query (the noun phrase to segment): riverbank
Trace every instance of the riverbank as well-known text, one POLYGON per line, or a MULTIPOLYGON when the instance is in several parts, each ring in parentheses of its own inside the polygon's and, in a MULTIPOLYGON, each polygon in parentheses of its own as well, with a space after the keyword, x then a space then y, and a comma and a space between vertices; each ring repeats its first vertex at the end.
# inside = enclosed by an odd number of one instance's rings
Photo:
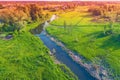
POLYGON ((89 74, 85 69, 86 68, 84 68, 74 61, 73 60, 63 48, 50 39, 51 38, 47 36, 45 32, 46 31, 43 31, 39 34, 37 34, 38 38, 39 36, 40 38, 43 42, 46 47, 51 51, 50 54, 51 55, 55 57, 56 59, 57 60, 61 63, 66 65, 78 78, 79 80, 83 79, 81 80, 97 80, 89 74))
POLYGON ((65 45, 63 43, 51 36, 46 32, 44 33, 53 41, 58 45, 62 47, 68 54, 73 60, 82 66, 94 77, 99 80, 110 80, 112 79, 108 78, 108 73, 107 72, 103 67, 96 64, 88 63, 84 62, 83 57, 79 55, 77 54, 79 53, 75 53, 69 49, 65 47, 65 45), (100 75, 101 75, 101 76, 100 77, 100 75))
MULTIPOLYGON (((43 26, 43 30, 40 34, 36 35, 39 36, 46 46, 51 50, 50 55, 56 55, 60 53, 64 53, 65 55, 64 50, 67 52, 67 53, 71 58, 72 59, 79 64, 80 64, 81 67, 82 65, 81 70, 83 66, 85 69, 83 70, 87 70, 90 74, 92 76, 96 78, 95 80, 98 80, 96 79, 101 80, 102 80, 99 76, 99 75, 95 73, 97 73, 93 67, 93 65, 92 67, 90 63, 89 65, 87 64, 83 64, 83 60, 82 56, 78 56, 78 52, 76 56, 75 54, 76 53, 74 53, 69 49, 66 48, 65 45, 53 37, 48 34, 45 29, 45 27, 46 29, 48 25, 49 27, 49 23, 47 21, 43 24, 45 25, 41 25, 43 26), (62 48, 63 48, 63 50, 60 51, 62 52, 57 51, 56 53, 57 47, 58 46, 54 47, 53 45, 57 45, 56 44, 62 48), (55 43, 55 44, 52 42, 53 40, 55 43), (92 72, 91 70, 92 68, 92 72)), ((84 78, 83 80, 89 80, 87 78, 88 76, 87 75, 85 76, 85 74, 84 73, 81 73, 82 76, 84 74, 85 78, 86 77, 86 79, 84 78)), ((54 17, 52 15, 52 20, 54 18, 54 21, 56 19, 55 15, 54 17)), ((82 79, 84 77, 81 77, 76 74, 78 77, 82 79)), ((90 80, 94 80, 94 78, 90 78, 90 75, 89 78, 90 80)), ((71 65, 75 65, 76 64, 71 64, 71 65)), ((70 69, 70 65, 69 65, 68 66, 70 69)), ((60 56, 61 55, 57 56, 60 57, 60 56)), ((63 61, 62 61, 63 63, 65 62, 63 61)), ((59 57, 58 59, 60 60, 59 57)), ((71 69, 72 71, 72 66, 71 69)), ((106 76, 105 73, 104 75, 106 76)), ((75 67, 77 67, 76 65, 75 67)), ((74 70, 73 71, 74 73, 74 70)))
MULTIPOLYGON (((44 26, 43 30, 41 34, 45 34, 43 35, 48 37, 53 41, 59 46, 63 48, 73 60, 83 67, 86 69, 84 70, 87 70, 91 76, 95 77, 96 79, 97 80, 97 79, 100 80, 111 80, 108 76, 108 74, 105 68, 102 66, 95 64, 94 64, 91 62, 87 63, 86 61, 85 63, 85 57, 84 59, 82 55, 81 57, 78 53, 76 53, 66 47, 62 42, 58 40, 54 37, 49 34, 49 32, 46 32, 45 27, 46 29, 48 25, 49 27, 49 23, 45 22, 44 25, 44 26)), ((56 51, 53 47, 52 52, 54 53, 50 55, 54 55, 56 51)), ((43 43, 46 45, 48 44, 43 43)), ((55 16, 54 19, 55 21, 55 16)), ((58 54, 57 52, 56 54, 58 54)), ((44 40, 43 41, 44 43, 44 40)))
POLYGON ((14 80, 18 79, 23 80, 21 79, 30 80, 43 80, 47 79, 54 80, 73 80, 77 79, 71 71, 70 71, 65 67, 66 68, 61 68, 64 67, 64 66, 60 64, 55 64, 52 58, 50 57, 49 52, 49 51, 44 45, 40 39, 29 32, 29 30, 39 26, 38 25, 36 25, 40 23, 32 23, 34 24, 30 24, 24 28, 19 32, 14 32, 12 38, 8 40, 0 39, 0 46, 1 44, 0 51, 0 79, 3 80, 9 79, 10 80, 14 80), (63 71, 66 70, 66 72, 63 71))
POLYGON ((49 24, 52 24, 48 26, 47 29, 46 29, 49 34, 58 40, 65 44, 66 47, 71 50, 78 53, 80 55, 86 60, 82 61, 85 62, 89 63, 92 62, 96 67, 96 63, 98 65, 97 67, 101 66, 104 67, 104 68, 113 80, 119 80, 120 76, 120 70, 119 57, 120 55, 118 54, 120 49, 119 50, 120 45, 119 47, 120 42, 118 41, 119 35, 118 29, 116 26, 114 30, 115 33, 112 35, 105 35, 104 32, 104 26, 100 26, 103 24, 99 24, 92 22, 91 23, 92 16, 89 15, 89 13, 81 12, 81 15, 80 13, 76 11, 77 12, 70 12, 63 14, 60 15, 62 16, 49 24), (74 15, 74 17, 71 21, 71 16, 72 18, 74 15), (78 21, 79 23, 76 26, 76 24, 78 21), (84 18, 83 20, 83 16, 85 16, 84 18), (80 20, 82 21, 79 21, 80 20), (90 23, 92 24, 89 24, 90 23), (96 25, 93 25, 94 24, 96 25))

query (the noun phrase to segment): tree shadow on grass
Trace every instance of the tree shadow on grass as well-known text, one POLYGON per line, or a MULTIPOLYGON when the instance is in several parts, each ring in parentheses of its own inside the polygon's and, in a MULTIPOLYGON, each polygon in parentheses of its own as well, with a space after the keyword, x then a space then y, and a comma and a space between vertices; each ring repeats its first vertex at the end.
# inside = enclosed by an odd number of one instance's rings
POLYGON ((99 47, 105 49, 110 49, 111 47, 112 50, 116 50, 120 49, 120 34, 116 34, 118 33, 111 35, 106 35, 101 31, 93 33, 83 36, 86 37, 91 37, 93 40, 96 39, 107 37, 109 36, 109 39, 106 40, 101 43, 103 44, 99 47))
POLYGON ((97 32, 96 32, 88 34, 82 37, 92 37, 93 39, 97 38, 95 39, 106 37, 106 35, 103 35, 105 34, 101 31, 97 32))
POLYGON ((95 41, 97 39, 104 38, 109 36, 109 38, 108 39, 103 41, 103 42, 100 43, 103 44, 99 46, 99 48, 106 49, 116 50, 120 49, 120 34, 116 34, 118 33, 111 35, 106 35, 101 31, 97 32, 89 34, 88 34, 82 37, 90 37, 90 40, 95 41))
POLYGON ((63 27, 65 25, 61 24, 62 25, 50 23, 50 25, 59 27, 63 27))
POLYGON ((109 39, 105 40, 101 46, 100 47, 100 48, 107 49, 117 50, 120 49, 120 34, 113 34, 115 35, 111 35, 109 39))

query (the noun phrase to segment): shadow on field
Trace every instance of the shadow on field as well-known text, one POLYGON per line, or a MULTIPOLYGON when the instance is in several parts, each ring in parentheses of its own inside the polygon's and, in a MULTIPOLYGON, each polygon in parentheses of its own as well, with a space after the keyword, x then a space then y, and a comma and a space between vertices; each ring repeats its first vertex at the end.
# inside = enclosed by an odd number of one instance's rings
POLYGON ((120 34, 117 34, 110 36, 111 37, 103 42, 103 45, 100 46, 101 48, 108 49, 108 48, 113 50, 117 50, 120 49, 120 34))
POLYGON ((105 36, 107 35, 103 35, 105 34, 101 31, 93 33, 83 36, 84 37, 89 37, 93 40, 91 41, 95 41, 97 39, 102 38, 109 37, 109 38, 103 41, 101 46, 100 47, 100 48, 107 49, 117 50, 120 49, 120 34, 116 34, 105 36))
POLYGON ((98 31, 100 32, 96 32, 88 34, 82 37, 92 37, 93 39, 97 38, 95 39, 106 37, 103 33, 102 31, 98 31))
POLYGON ((50 25, 55 26, 62 27, 64 25, 59 25, 50 23, 50 25))

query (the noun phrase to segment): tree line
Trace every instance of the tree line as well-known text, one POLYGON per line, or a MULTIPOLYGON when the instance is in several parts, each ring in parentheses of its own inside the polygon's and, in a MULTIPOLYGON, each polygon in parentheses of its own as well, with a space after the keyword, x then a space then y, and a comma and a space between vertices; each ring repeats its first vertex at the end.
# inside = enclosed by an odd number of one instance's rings
POLYGON ((103 4, 100 6, 93 6, 88 9, 88 13, 89 11, 92 15, 92 16, 96 17, 95 16, 99 17, 96 19, 96 21, 100 19, 103 21, 101 22, 107 22, 108 24, 109 25, 105 25, 104 28, 104 33, 105 35, 109 35, 115 33, 113 31, 114 27, 114 23, 119 23, 120 21, 120 5, 118 4, 114 4, 116 3, 112 4, 103 4))
MULTIPOLYGON (((38 5, 38 4, 30 3, 32 4, 28 4, 22 5, 23 4, 17 5, 12 5, 8 7, 7 5, 4 9, 0 9, 0 24, 2 24, 2 26, 0 26, 0 32, 6 32, 13 31, 17 30, 18 31, 22 28, 26 26, 24 25, 37 21, 42 20, 48 16, 48 14, 46 14, 42 11, 41 6, 38 5)), ((2 6, 1 4, 0 6, 2 6)))

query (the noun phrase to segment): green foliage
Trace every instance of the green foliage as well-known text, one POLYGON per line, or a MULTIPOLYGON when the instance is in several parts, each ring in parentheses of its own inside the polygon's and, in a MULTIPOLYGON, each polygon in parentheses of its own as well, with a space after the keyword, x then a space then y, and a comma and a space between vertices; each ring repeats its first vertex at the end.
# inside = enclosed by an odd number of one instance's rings
POLYGON ((45 21, 47 18, 48 20, 49 14, 44 13, 44 15, 42 9, 41 11, 41 6, 40 6, 37 4, 27 4, 29 5, 20 6, 22 5, 16 6, 14 7, 16 8, 10 9, 10 10, 6 8, 6 10, 1 10, 0 17, 0 22, 5 24, 2 26, 2 30, 0 26, 0 28, 2 31, 3 32, 12 32, 12 31, 14 32, 15 30, 19 31, 24 27, 28 24, 26 23, 30 23, 38 21, 45 21))
POLYGON ((8 25, 10 24, 5 23, 1 28, 2 33, 3 32, 7 32, 14 31, 14 26, 8 25))
POLYGON ((54 63, 53 59, 52 59, 48 53, 49 51, 44 45, 40 39, 29 33, 30 30, 36 27, 41 23, 42 23, 47 19, 48 19, 50 15, 49 14, 43 15, 39 6, 34 4, 32 5, 15 7, 17 8, 5 13, 3 12, 0 13, 0 21, 5 24, 4 25, 0 25, 0 32, 2 32, 2 34, 0 34, 0 37, 3 37, 3 39, 5 39, 4 37, 9 34, 10 32, 13 36, 13 38, 9 40, 5 40, 0 39, 0 80, 49 80, 78 80, 74 74, 67 68, 63 70, 63 69, 60 67, 64 65, 54 63), (63 71, 66 70, 66 72, 63 71))
POLYGON ((108 23, 110 24, 104 26, 104 35, 110 35, 114 34, 114 27, 112 26, 114 26, 113 22, 108 23))
POLYGON ((35 4, 30 4, 30 8, 29 6, 30 10, 30 15, 32 20, 34 21, 38 21, 39 19, 43 19, 43 16, 40 6, 39 6, 35 4))
POLYGON ((8 41, 6 40, 0 40, 0 46, 1 44, 0 51, 0 79, 3 80, 7 80, 5 79, 12 80, 45 80, 64 80, 74 80, 74 77, 76 76, 70 77, 67 76, 72 76, 73 74, 71 75, 63 73, 65 72, 58 66, 60 65, 56 65, 51 58, 48 53, 48 50, 44 45, 40 39, 34 36, 27 32, 22 32, 19 34, 14 34, 14 38, 13 39, 8 41))
MULTIPOLYGON (((72 50, 79 53, 81 55, 88 61, 96 62, 94 61, 99 60, 97 61, 102 60, 103 63, 102 63, 112 74, 114 76, 115 80, 119 80, 120 72, 120 60, 119 62, 120 54, 120 38, 119 34, 120 28, 118 27, 120 27, 117 23, 106 25, 107 26, 103 25, 105 23, 99 23, 91 22, 92 18, 93 17, 88 17, 88 14, 83 13, 85 12, 78 13, 80 12, 67 12, 69 13, 62 14, 60 18, 56 20, 51 23, 53 25, 50 25, 47 29, 48 33, 64 43, 66 46, 67 47, 72 50), (72 21, 73 22, 72 26, 72 35, 68 35, 71 33, 66 34, 64 28, 60 27, 65 25, 61 22, 65 20, 67 21, 67 24, 71 24, 72 21), (83 17, 81 16, 86 16, 78 25, 74 25, 83 17), (106 35, 106 31, 108 33, 113 35, 106 36, 103 32, 103 28, 106 35), (71 22, 71 19, 72 16, 74 16, 74 19, 73 17, 71 22), (113 26, 114 24, 114 28, 113 30, 113 26), (114 31, 114 35, 113 33, 114 31)), ((69 25, 68 27, 70 27, 69 25)))
POLYGON ((4 23, 4 24, 1 28, 1 32, 14 32, 15 30, 20 31, 20 29, 22 29, 24 25, 24 24, 21 23, 21 22, 18 22, 14 23, 10 23, 12 24, 4 23))

